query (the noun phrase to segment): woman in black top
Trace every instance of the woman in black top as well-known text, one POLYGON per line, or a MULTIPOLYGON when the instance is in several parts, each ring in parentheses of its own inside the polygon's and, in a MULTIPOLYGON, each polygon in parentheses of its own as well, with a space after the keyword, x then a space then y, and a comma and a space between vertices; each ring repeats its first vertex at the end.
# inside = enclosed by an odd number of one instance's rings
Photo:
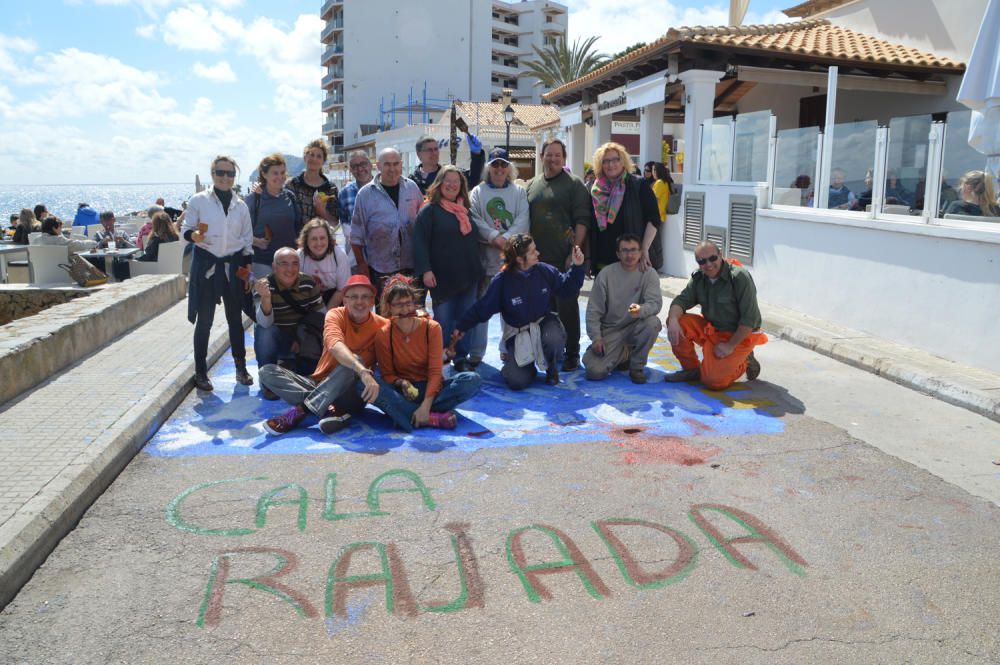
POLYGON ((595 275, 600 269, 617 261, 617 238, 624 233, 631 233, 641 238, 642 256, 638 267, 643 271, 650 267, 657 269, 662 265, 662 253, 654 244, 659 242, 657 235, 661 222, 657 201, 649 181, 632 174, 633 163, 626 149, 618 143, 608 142, 599 147, 595 153, 593 162, 597 178, 590 189, 595 215, 595 221, 590 238, 590 256, 592 269, 595 275))
POLYGON ((154 262, 158 260, 158 251, 160 244, 179 241, 179 237, 169 215, 165 212, 161 211, 154 214, 152 218, 152 230, 145 242, 146 244, 144 254, 136 260, 147 262, 154 262))
POLYGON ((995 217, 1000 216, 1000 210, 997 205, 991 178, 983 171, 969 171, 962 176, 959 183, 959 192, 960 200, 951 202, 945 210, 945 214, 958 214, 970 216, 978 216, 995 217))

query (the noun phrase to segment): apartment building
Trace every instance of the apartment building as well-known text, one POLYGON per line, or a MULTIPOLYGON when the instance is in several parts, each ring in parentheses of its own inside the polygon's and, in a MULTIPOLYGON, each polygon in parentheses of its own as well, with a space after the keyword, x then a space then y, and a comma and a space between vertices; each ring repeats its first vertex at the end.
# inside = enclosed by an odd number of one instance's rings
POLYGON ((322 109, 326 115, 322 129, 332 147, 331 161, 340 161, 345 146, 398 120, 399 114, 389 116, 384 112, 406 107, 410 117, 415 109, 425 123, 424 112, 445 107, 450 99, 473 101, 499 101, 504 87, 514 89, 514 103, 539 103, 547 89, 534 85, 535 80, 518 76, 525 71, 524 62, 535 57, 533 46, 543 47, 567 35, 568 7, 548 0, 525 0, 521 2, 503 2, 499 0, 411 0, 405 3, 394 0, 326 0, 321 7, 321 18, 327 23, 320 37, 324 45, 320 62, 324 68, 322 109))

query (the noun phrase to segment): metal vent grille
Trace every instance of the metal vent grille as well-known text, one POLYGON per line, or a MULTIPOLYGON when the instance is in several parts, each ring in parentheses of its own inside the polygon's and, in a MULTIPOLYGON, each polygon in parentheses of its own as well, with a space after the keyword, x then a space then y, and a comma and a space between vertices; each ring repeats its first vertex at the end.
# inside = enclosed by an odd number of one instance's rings
POLYGON ((725 227, 709 226, 705 228, 705 239, 714 243, 719 249, 723 257, 727 256, 727 245, 726 241, 727 231, 725 227))
POLYGON ((693 250, 703 238, 704 228, 704 192, 684 192, 684 209, 683 244, 685 249, 693 250))
POLYGON ((728 256, 738 259, 745 264, 752 264, 754 251, 756 214, 757 202, 756 197, 751 195, 735 195, 730 195, 729 206, 729 213, 728 256))

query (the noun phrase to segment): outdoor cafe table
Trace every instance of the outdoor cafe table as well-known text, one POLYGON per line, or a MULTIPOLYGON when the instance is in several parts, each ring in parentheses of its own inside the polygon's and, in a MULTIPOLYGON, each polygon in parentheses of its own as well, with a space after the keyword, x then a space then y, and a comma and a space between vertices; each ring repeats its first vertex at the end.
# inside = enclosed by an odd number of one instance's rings
POLYGON ((108 275, 109 279, 113 279, 113 271, 111 268, 111 263, 113 259, 118 258, 125 260, 131 260, 137 257, 142 251, 140 248, 123 248, 114 250, 100 249, 95 249, 76 253, 81 257, 85 258, 100 259, 104 261, 105 268, 104 272, 108 275))

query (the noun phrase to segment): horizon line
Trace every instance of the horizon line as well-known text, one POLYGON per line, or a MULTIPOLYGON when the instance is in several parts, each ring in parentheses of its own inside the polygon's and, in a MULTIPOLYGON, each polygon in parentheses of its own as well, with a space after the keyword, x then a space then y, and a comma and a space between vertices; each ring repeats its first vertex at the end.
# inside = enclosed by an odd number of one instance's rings
POLYGON ((29 184, 19 183, 0 183, 0 187, 13 186, 29 187, 32 186, 109 186, 132 185, 179 185, 192 184, 194 182, 182 181, 176 182, 146 182, 124 183, 33 183, 29 184))

